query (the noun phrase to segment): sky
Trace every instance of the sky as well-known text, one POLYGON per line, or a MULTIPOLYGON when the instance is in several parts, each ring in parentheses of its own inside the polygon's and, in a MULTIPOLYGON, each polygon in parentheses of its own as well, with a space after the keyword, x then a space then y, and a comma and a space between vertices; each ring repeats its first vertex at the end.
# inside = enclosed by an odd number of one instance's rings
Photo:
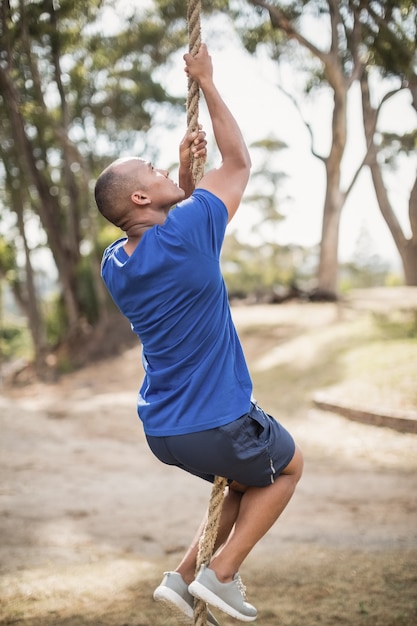
MULTIPOLYGON (((239 122, 248 145, 257 140, 271 136, 285 142, 288 148, 274 158, 274 168, 282 169, 287 175, 282 195, 289 199, 279 206, 285 217, 277 229, 277 239, 281 244, 294 243, 309 246, 317 244, 321 238, 322 211, 325 189, 325 173, 323 163, 311 155, 309 135, 297 109, 282 89, 299 95, 303 115, 312 124, 315 140, 315 150, 326 156, 330 145, 332 98, 331 90, 323 90, 303 100, 299 91, 300 75, 292 65, 279 65, 267 57, 255 58, 244 51, 236 34, 225 22, 220 25, 210 21, 202 21, 202 40, 206 42, 213 60, 215 82, 224 99, 239 122)), ((389 231, 379 211, 368 170, 364 168, 342 211, 339 246, 341 261, 349 260, 354 256, 360 234, 366 232, 370 255, 375 254, 399 268, 399 256, 389 231)), ((352 87, 349 99, 349 125, 348 144, 342 170, 344 184, 349 180, 363 156, 365 147, 360 118, 359 86, 352 87)), ((389 179, 390 198, 406 234, 410 235, 407 215, 409 193, 415 177, 417 158, 410 158, 401 165, 389 179)), ((410 105, 410 96, 404 91, 385 104, 380 119, 380 128, 389 131, 403 132, 416 127, 417 117, 410 105)), ((176 130, 171 136, 165 131, 154 127, 150 138, 161 145, 161 168, 177 159, 177 146, 183 130, 176 130)), ((173 94, 186 97, 186 80, 183 67, 182 51, 160 77, 173 94)), ((243 204, 228 228, 245 240, 254 241, 253 224, 258 218, 251 207, 243 204)), ((211 126, 203 98, 200 102, 200 120, 211 138, 211 126)), ((216 148, 209 142, 208 151, 216 148)), ((253 158, 257 151, 251 151, 253 158)))

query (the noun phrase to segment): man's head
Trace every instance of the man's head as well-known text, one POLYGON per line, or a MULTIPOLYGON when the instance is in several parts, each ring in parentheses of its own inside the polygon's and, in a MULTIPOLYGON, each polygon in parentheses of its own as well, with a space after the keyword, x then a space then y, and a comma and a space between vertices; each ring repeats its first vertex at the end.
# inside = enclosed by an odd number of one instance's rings
POLYGON ((173 205, 184 198, 184 192, 170 179, 166 170, 157 169, 149 162, 137 157, 129 157, 119 159, 110 164, 98 177, 95 187, 95 198, 98 209, 108 220, 125 231, 131 226, 140 222, 146 211, 148 220, 150 212, 155 214, 155 223, 160 222, 161 213, 165 216, 173 205))

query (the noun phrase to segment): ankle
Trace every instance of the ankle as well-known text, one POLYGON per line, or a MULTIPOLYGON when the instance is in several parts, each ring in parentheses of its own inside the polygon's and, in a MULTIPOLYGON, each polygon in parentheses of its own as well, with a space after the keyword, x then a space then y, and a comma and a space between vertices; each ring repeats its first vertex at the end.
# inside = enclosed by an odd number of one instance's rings
POLYGON ((209 563, 211 564, 207 567, 210 569, 215 573, 217 580, 221 583, 227 583, 232 581, 234 576, 234 573, 231 574, 229 570, 225 569, 224 569, 216 564, 209 563))
POLYGON ((184 570, 181 568, 179 568, 174 571, 179 574, 180 574, 182 578, 187 585, 191 584, 195 578, 195 575, 193 570, 184 570))

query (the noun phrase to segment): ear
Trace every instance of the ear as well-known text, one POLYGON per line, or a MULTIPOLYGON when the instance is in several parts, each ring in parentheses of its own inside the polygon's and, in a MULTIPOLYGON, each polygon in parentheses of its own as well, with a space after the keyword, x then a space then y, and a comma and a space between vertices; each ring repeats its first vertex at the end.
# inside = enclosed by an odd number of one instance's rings
POLYGON ((148 205, 152 202, 150 198, 145 192, 138 190, 131 194, 131 199, 133 203, 137 205, 144 206, 148 205))

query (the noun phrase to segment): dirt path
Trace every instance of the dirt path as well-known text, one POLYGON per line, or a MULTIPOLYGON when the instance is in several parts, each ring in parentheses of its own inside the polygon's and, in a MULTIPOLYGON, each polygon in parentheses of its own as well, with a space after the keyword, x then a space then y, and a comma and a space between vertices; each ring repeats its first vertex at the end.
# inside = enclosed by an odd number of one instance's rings
MULTIPOLYGON (((0 396, 1 440, 0 543, 0 623, 52 624, 170 625, 153 607, 149 597, 163 569, 173 566, 192 535, 208 501, 211 487, 177 470, 163 466, 149 453, 135 410, 136 391, 141 377, 139 348, 135 347, 116 359, 97 364, 62 379, 57 386, 34 385, 0 396), (109 591, 118 594, 119 609, 106 610, 109 591), (144 599, 138 605, 137 586, 137 580, 145 580, 144 599)), ((259 624, 306 626, 317 624, 413 625, 417 589, 417 436, 355 423, 311 408, 302 413, 282 418, 303 448, 306 463, 304 476, 296 495, 281 519, 254 552, 245 568, 251 584, 251 596, 265 608, 259 624), (362 582, 373 581, 396 564, 408 577, 395 598, 385 597, 397 613, 387 617, 383 607, 361 611, 339 598, 338 620, 330 607, 324 612, 299 614, 293 586, 306 584, 304 591, 316 606, 315 594, 325 594, 327 603, 334 603, 334 594, 317 588, 319 574, 328 586, 338 584, 336 595, 349 587, 343 576, 361 571, 362 582), (285 601, 277 607, 273 595, 263 596, 266 572, 286 566, 285 582, 290 584, 285 601), (341 558, 347 565, 334 571, 341 558)), ((284 323, 283 313, 291 320, 291 308, 257 309, 264 323, 284 323)), ((335 312, 325 306, 319 317, 317 307, 306 313, 310 324, 323 327, 335 312)), ((243 329, 257 313, 253 307, 247 316, 239 309, 235 321, 243 329)), ((254 360, 260 347, 252 344, 248 335, 245 349, 254 360)), ((278 359, 275 348, 270 346, 270 358, 278 359)), ((385 578, 377 593, 390 584, 385 578)), ((359 596, 363 588, 355 578, 359 596)))

